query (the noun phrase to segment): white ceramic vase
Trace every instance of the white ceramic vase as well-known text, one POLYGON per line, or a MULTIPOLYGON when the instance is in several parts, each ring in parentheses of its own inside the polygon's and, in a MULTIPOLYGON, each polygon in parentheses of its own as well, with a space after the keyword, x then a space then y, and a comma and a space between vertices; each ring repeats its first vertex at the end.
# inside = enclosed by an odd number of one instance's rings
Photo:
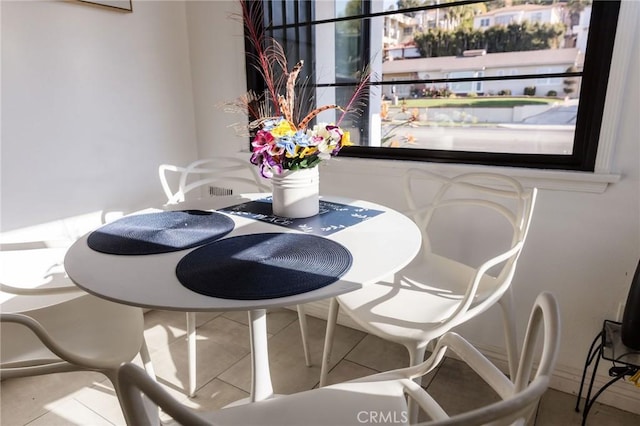
POLYGON ((275 175, 271 178, 273 190, 272 197, 272 202, 273 214, 277 216, 291 218, 304 218, 313 216, 318 214, 319 210, 319 177, 318 166, 312 168, 296 170, 295 171, 285 170, 280 175, 275 175))

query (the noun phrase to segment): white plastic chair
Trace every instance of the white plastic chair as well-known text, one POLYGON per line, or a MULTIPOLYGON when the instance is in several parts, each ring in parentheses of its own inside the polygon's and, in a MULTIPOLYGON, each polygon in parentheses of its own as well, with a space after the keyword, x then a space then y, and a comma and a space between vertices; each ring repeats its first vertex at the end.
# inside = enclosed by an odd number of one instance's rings
POLYGON ((0 375, 1 379, 74 371, 97 371, 103 373, 113 384, 118 395, 117 368, 124 362, 131 362, 139 352, 147 373, 155 378, 144 336, 143 309, 113 303, 93 296, 76 287, 65 274, 62 262, 67 248, 45 248, 18 250, 6 250, 6 244, 0 254, 0 303, 0 375))
MULTIPOLYGON (((167 205, 176 204, 186 201, 186 195, 191 191, 205 187, 217 188, 221 190, 230 189, 239 192, 270 192, 271 188, 262 182, 256 168, 247 161, 231 157, 218 157, 214 158, 197 160, 184 167, 165 164, 159 166, 159 173, 161 184, 167 198, 167 205)), ((186 314, 187 322, 188 362, 188 393, 192 398, 195 394, 196 382, 196 326, 195 313, 190 312, 186 314)), ((301 332, 305 360, 306 366, 311 366, 306 317, 304 306, 298 304, 297 309, 301 332)), ((211 192, 212 196, 219 195, 211 192)))
POLYGON ((382 338, 404 345, 408 349, 411 367, 423 361, 427 345, 434 339, 485 311, 497 302, 502 306, 510 374, 515 377, 517 355, 515 321, 510 287, 518 259, 524 245, 536 198, 536 189, 526 190, 515 180, 507 176, 490 173, 468 173, 449 178, 421 170, 412 170, 405 175, 405 192, 411 216, 421 230, 423 240, 421 252, 410 264, 388 280, 364 286, 364 288, 333 298, 330 305, 321 372, 320 386, 326 385, 333 336, 339 308, 343 309, 353 320, 367 331, 382 338))
POLYGON ((167 204, 176 204, 185 201, 186 194, 194 190, 206 186, 222 188, 226 187, 244 192, 252 191, 263 192, 270 192, 271 188, 262 182, 256 168, 247 161, 231 157, 218 157, 214 158, 197 160, 184 167, 180 166, 165 164, 159 166, 159 175, 161 184, 167 199, 167 204))
POLYGON ((157 419, 144 410, 142 394, 146 395, 176 421, 185 425, 316 425, 359 425, 369 422, 371 412, 381 424, 408 424, 408 399, 416 402, 431 420, 422 425, 522 425, 533 412, 542 395, 548 387, 551 374, 555 365, 560 343, 560 319, 556 299, 549 293, 543 293, 537 298, 531 313, 521 357, 513 382, 468 342, 456 333, 448 332, 439 339, 431 356, 425 361, 416 366, 379 374, 343 383, 244 405, 230 407, 211 413, 197 412, 176 400, 161 386, 149 378, 141 368, 131 364, 123 364, 119 373, 123 397, 123 408, 128 424, 139 426, 154 424, 157 419), (465 362, 496 391, 501 401, 450 417, 443 408, 415 380, 435 369, 449 350, 465 362), (533 362, 537 357, 536 343, 540 330, 544 331, 542 350, 537 371, 532 379, 533 362))

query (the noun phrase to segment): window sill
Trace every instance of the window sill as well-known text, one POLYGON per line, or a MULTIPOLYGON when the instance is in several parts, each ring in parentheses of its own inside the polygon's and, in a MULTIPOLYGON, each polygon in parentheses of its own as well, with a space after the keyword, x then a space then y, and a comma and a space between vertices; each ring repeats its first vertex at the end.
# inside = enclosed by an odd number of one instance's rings
POLYGON ((338 157, 322 163, 323 173, 344 173, 366 175, 379 175, 383 173, 387 175, 401 177, 408 168, 424 169, 444 175, 452 175, 471 172, 491 172, 500 173, 511 176, 519 180, 524 186, 542 189, 594 193, 604 193, 609 184, 618 182, 621 178, 621 174, 603 173, 597 173, 505 167, 474 165, 419 162, 348 158, 342 158, 338 157))
MULTIPOLYGON (((407 169, 411 168, 424 169, 444 175, 452 175, 471 172, 491 172, 500 173, 511 176, 517 179, 526 187, 536 187, 540 189, 593 193, 604 193, 609 184, 620 182, 621 175, 612 173, 596 173, 541 169, 537 169, 459 164, 452 164, 393 160, 364 159, 359 158, 336 157, 321 163, 321 173, 337 173, 378 176, 382 173, 391 177, 402 177, 407 169)), ((238 158, 247 159, 251 153, 247 150, 236 154, 238 158)))

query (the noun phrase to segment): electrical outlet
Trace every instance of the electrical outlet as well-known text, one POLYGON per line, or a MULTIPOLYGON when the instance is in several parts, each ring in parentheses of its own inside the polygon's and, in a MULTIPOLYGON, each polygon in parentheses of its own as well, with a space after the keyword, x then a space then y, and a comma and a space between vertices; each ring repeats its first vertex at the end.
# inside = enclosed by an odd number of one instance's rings
POLYGON ((616 321, 618 322, 622 322, 623 316, 624 314, 625 304, 626 303, 622 302, 618 304, 618 308, 616 317, 616 321))

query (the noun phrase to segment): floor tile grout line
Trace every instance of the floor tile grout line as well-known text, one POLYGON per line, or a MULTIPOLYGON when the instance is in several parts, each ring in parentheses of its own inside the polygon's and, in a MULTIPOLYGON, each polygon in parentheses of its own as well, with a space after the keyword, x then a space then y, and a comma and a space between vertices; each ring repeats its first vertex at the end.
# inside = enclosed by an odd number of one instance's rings
POLYGON ((248 392, 241 388, 217 376, 214 380, 216 379, 221 382, 234 388, 242 392, 248 394, 246 395, 250 396, 250 392, 248 392))
POLYGON ((101 414, 95 410, 91 407, 79 400, 74 397, 73 400, 75 401, 86 408, 90 411, 95 414, 102 419, 107 423, 113 425, 113 426, 117 426, 117 425, 110 421, 101 414))
POLYGON ((39 419, 48 414, 52 411, 51 410, 47 410, 46 412, 42 414, 37 416, 25 423, 24 424, 23 426, 28 426, 39 419))
POLYGON ((196 389, 196 393, 203 388, 216 379, 220 381, 228 384, 246 393, 247 391, 236 386, 220 378, 224 373, 228 371, 241 362, 248 356, 251 357, 251 352, 242 356, 235 362, 228 366, 229 367, 222 371, 200 386, 196 389))
MULTIPOLYGON (((327 371, 327 378, 331 372, 336 368, 341 361, 345 360, 353 363, 360 366, 379 372, 379 370, 368 367, 360 364, 351 360, 347 359, 348 355, 366 338, 367 334, 366 333, 351 347, 351 349, 346 352, 346 354, 337 361, 332 368, 327 371)), ((321 356, 324 357, 324 348, 321 356)), ((331 363, 331 359, 329 359, 329 363, 331 363)), ((320 369, 322 366, 320 364, 320 369)), ((322 357, 321 362, 322 364, 322 357)), ((319 387, 319 381, 318 384, 319 387)))

